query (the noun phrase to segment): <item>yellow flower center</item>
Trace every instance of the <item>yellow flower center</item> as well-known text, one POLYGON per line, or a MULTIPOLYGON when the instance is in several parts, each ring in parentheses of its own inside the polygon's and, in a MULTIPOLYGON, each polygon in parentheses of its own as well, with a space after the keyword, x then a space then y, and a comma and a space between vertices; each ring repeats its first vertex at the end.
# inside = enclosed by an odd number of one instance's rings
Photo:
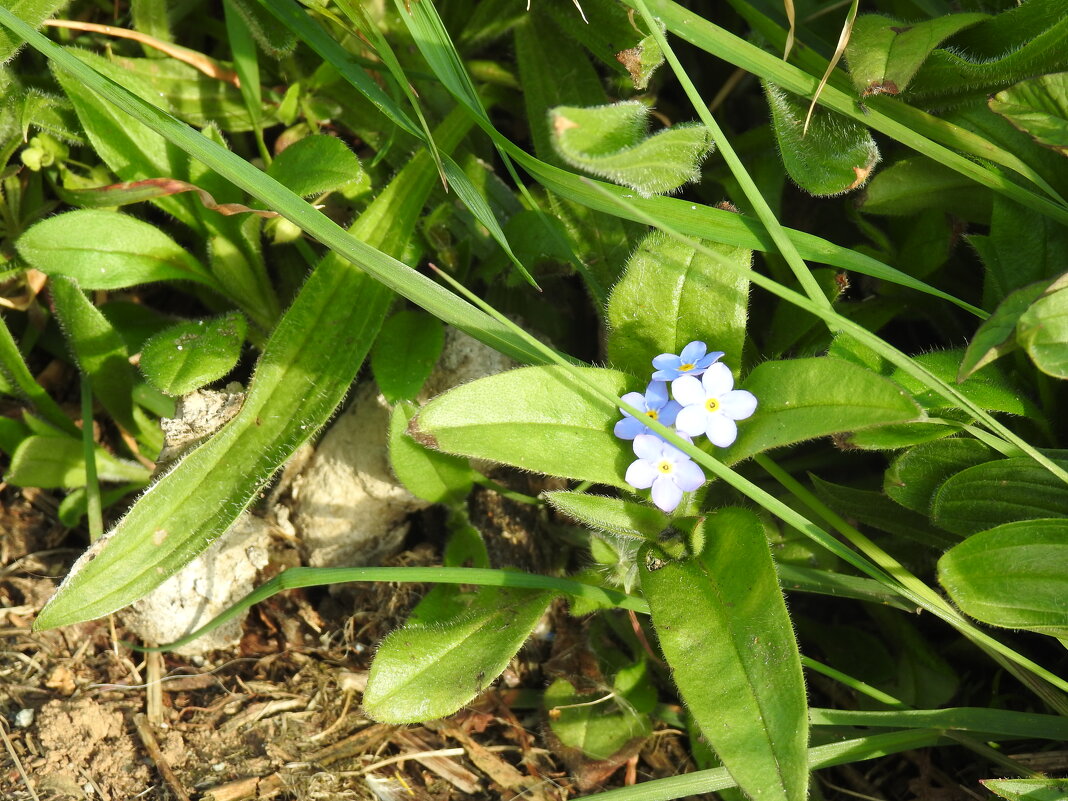
POLYGON ((705 403, 705 407, 708 412, 715 412, 719 410, 720 404, 717 398, 708 398, 705 403))
POLYGON ((646 416, 647 416, 653 420, 658 420, 658 410, 649 410, 645 412, 646 416))
POLYGON ((658 472, 666 475, 671 473, 673 470, 673 463, 663 458, 657 465, 658 472))
POLYGON ((693 363, 689 363, 683 364, 679 367, 679 372, 686 372, 694 369, 696 365, 693 363))

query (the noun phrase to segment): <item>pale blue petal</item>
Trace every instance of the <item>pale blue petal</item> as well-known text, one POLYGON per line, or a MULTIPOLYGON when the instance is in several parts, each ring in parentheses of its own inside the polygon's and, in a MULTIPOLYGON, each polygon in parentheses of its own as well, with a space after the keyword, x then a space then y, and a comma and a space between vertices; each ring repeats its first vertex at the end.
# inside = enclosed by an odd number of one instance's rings
POLYGON ((675 483, 672 479, 665 476, 661 476, 654 481, 652 485, 652 499, 655 505, 665 512, 671 512, 675 510, 679 504, 682 498, 682 491, 675 483))
POLYGON ((725 448, 731 445, 737 437, 738 430, 735 422, 723 414, 718 412, 707 416, 707 435, 712 444, 721 448, 725 448))
MULTIPOLYGON (((637 392, 630 392, 620 397, 622 401, 640 410, 644 410, 647 408, 645 398, 643 395, 637 392)), ((621 408, 620 411, 625 415, 629 416, 631 414, 621 408)))
POLYGON ((702 377, 702 382, 706 397, 720 398, 723 394, 732 390, 733 386, 733 377, 729 368, 723 362, 717 362, 709 367, 702 377))
POLYGON ((666 426, 670 426, 674 425, 677 415, 682 407, 677 401, 668 401, 659 411, 659 422, 666 426))
POLYGON ((660 409, 668 400, 668 388, 666 383, 662 381, 651 381, 647 387, 645 392, 644 399, 646 405, 646 409, 660 409))
POLYGON ((692 437, 704 434, 706 430, 706 421, 709 416, 703 406, 698 404, 684 407, 678 414, 675 421, 676 428, 679 432, 684 433, 692 437))
POLYGON ((679 358, 681 364, 687 364, 696 363, 704 357, 707 351, 706 343, 699 341, 692 341, 685 346, 682 351, 679 358))
POLYGON ((633 449, 635 454, 639 459, 656 461, 662 458, 663 454, 664 441, 652 434, 640 434, 634 438, 633 449))
POLYGON ((628 468, 625 477, 625 481, 631 486, 637 489, 647 489, 653 484, 659 474, 655 465, 651 462, 640 459, 631 464, 628 468))
POLYGON ((614 428, 614 435, 621 439, 628 440, 632 440, 637 436, 648 431, 648 427, 640 420, 629 416, 617 422, 614 428))
POLYGON ((745 390, 735 390, 726 393, 720 397, 720 410, 728 417, 735 420, 743 420, 751 416, 757 408, 757 399, 753 394, 745 390))
POLYGON ((651 378, 659 382, 668 382, 672 381, 680 376, 680 371, 676 368, 668 368, 664 369, 658 370, 652 373, 651 378))
POLYGON ((663 353, 653 358, 652 362, 653 366, 659 370, 677 369, 682 363, 679 356, 671 353, 663 353))
POLYGON ((703 404, 706 398, 706 394, 699 379, 688 375, 680 377, 673 381, 671 385, 673 398, 682 406, 699 405, 703 404))
POLYGON ((698 489, 704 483, 705 477, 700 467, 693 461, 682 462, 677 464, 674 471, 674 478, 676 483, 682 490, 691 491, 698 489))
POLYGON ((697 362, 697 367, 703 370, 708 368, 712 364, 725 355, 724 352, 717 351, 709 353, 697 362))

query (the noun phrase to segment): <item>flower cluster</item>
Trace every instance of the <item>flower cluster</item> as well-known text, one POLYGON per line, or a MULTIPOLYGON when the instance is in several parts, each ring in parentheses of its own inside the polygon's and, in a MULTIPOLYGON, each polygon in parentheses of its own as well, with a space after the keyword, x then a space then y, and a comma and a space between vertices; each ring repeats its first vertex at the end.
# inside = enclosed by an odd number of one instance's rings
POLYGON ((729 447, 737 437, 737 421, 750 417, 756 409, 757 399, 749 391, 733 389, 733 377, 728 367, 719 361, 724 352, 708 352, 705 342, 695 341, 685 346, 680 354, 661 354, 652 360, 655 370, 644 394, 633 392, 623 396, 621 400, 643 412, 643 416, 635 417, 623 410, 624 418, 615 425, 614 432, 617 437, 633 441, 633 450, 638 459, 631 464, 624 479, 636 489, 652 488, 652 501, 665 512, 673 512, 682 500, 683 492, 696 490, 704 483, 704 474, 688 455, 665 441, 648 427, 646 418, 674 427, 682 438, 692 443, 694 437, 705 435, 716 447, 729 447))

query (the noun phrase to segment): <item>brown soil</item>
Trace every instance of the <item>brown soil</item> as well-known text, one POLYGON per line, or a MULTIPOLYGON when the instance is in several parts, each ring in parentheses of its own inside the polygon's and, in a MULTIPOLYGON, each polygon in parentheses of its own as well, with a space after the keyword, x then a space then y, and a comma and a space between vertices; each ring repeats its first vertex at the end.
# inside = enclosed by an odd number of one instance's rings
MULTIPOLYGON (((499 682, 467 709, 446 720, 406 728, 378 724, 361 715, 360 699, 375 644, 401 621, 425 588, 411 585, 359 585, 340 594, 291 590, 258 606, 248 620, 240 647, 197 660, 134 652, 122 644, 125 634, 115 618, 33 634, 32 621, 77 553, 77 538, 56 523, 54 498, 43 492, 0 488, 0 737, 0 800, 19 801, 74 799, 185 801, 384 799, 567 799, 601 789, 693 770, 682 733, 664 728, 612 762, 594 762, 553 746, 537 697, 549 678, 542 666, 561 661, 546 642, 525 648, 499 682)), ((438 556, 424 543, 396 557, 400 564, 433 564, 438 556)), ((582 627, 559 606, 545 623, 562 634, 582 627)), ((504 512, 494 499, 483 499, 484 522, 500 521, 504 512)))

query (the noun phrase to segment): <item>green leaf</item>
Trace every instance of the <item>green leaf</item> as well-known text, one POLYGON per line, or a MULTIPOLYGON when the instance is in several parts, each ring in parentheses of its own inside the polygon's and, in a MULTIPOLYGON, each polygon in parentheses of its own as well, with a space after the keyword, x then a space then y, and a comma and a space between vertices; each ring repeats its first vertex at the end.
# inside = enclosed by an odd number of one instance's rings
POLYGON ((805 440, 869 427, 913 420, 923 417, 922 410, 899 385, 854 363, 831 357, 766 362, 758 365, 741 386, 756 395, 759 404, 753 416, 739 424, 739 436, 734 445, 722 452, 722 460, 732 464, 768 449, 805 440))
POLYGON ((137 381, 136 371, 132 366, 123 339, 99 310, 86 297, 75 280, 55 275, 50 283, 56 315, 80 371, 90 380, 94 395, 119 425, 129 432, 140 437, 148 434, 155 448, 162 447, 162 439, 156 430, 146 430, 134 416, 133 389, 137 381))
POLYGON ((945 554, 938 562, 939 581, 959 608, 971 617, 988 624, 1011 629, 1025 629, 1061 638, 1068 638, 1068 608, 1064 605, 1068 594, 1068 521, 1057 519, 1038 519, 1005 524, 971 536, 945 554))
POLYGON ((279 59, 290 54, 295 49, 296 41, 295 35, 258 3, 253 0, 226 0, 234 6, 244 19, 256 41, 271 58, 279 59))
POLYGON ((946 166, 923 157, 917 156, 903 159, 880 171, 866 188, 860 202, 860 208, 866 213, 888 215, 908 215, 933 211, 950 213, 969 221, 984 223, 990 221, 992 193, 976 187, 974 183, 946 166))
POLYGON ((933 496, 943 482, 951 476, 967 468, 998 458, 997 453, 976 439, 953 438, 916 445, 896 458, 886 471, 884 478, 884 490, 889 497, 906 508, 925 515, 929 513, 933 496))
POLYGON ((394 473, 404 486, 415 496, 431 503, 445 503, 458 501, 465 497, 471 489, 474 473, 466 460, 423 447, 407 434, 409 424, 416 415, 418 409, 412 404, 401 402, 396 405, 391 416, 389 438, 389 458, 394 473))
POLYGON ((969 344, 959 367, 957 381, 962 382, 977 370, 1017 348, 1016 333, 1016 326, 1021 316, 1036 299, 1049 287, 1049 281, 1041 281, 1015 290, 1002 300, 989 318, 980 325, 969 344))
POLYGON ((747 275, 752 259, 751 251, 718 243, 704 242, 721 257, 714 259, 656 232, 645 237, 628 261, 623 276, 613 289, 609 299, 607 319, 611 330, 607 345, 609 361, 618 368, 640 377, 650 375, 652 359, 661 353, 678 353, 692 340, 705 341, 710 350, 725 351, 724 361, 735 368, 740 367, 747 316, 749 283, 747 275))
POLYGON ((554 596, 551 592, 486 587, 479 590, 469 609, 453 619, 428 625, 407 625, 393 632, 382 641, 372 664, 362 707, 367 715, 378 721, 401 724, 429 721, 452 714, 471 701, 495 680, 528 637, 554 596))
POLYGON ((589 759, 602 760, 611 758, 636 739, 648 736, 652 730, 649 715, 638 712, 622 694, 617 695, 606 688, 598 688, 594 693, 580 694, 567 679, 557 678, 545 691, 543 703, 548 715, 550 728, 563 745, 580 749, 589 759))
POLYGON ((231 371, 237 363, 244 343, 247 326, 245 317, 238 312, 231 312, 208 320, 184 321, 159 332, 143 344, 139 365, 149 383, 161 392, 173 396, 185 395, 223 377, 231 371))
MULTIPOLYGON (((47 488, 70 488, 84 486, 86 482, 85 459, 82 441, 70 437, 32 435, 22 440, 12 457, 9 472, 5 475, 4 480, 17 486, 47 488)), ((102 481, 131 482, 143 485, 149 480, 150 471, 138 463, 118 459, 100 448, 95 449, 96 476, 102 481)))
POLYGON ((449 391, 429 402, 414 420, 410 430, 413 437, 426 446, 469 457, 487 459, 546 474, 626 487, 623 477, 632 456, 629 449, 611 433, 619 414, 584 385, 599 383, 604 390, 620 395, 632 388, 633 379, 617 371, 595 368, 577 368, 585 380, 580 386, 566 369, 556 366, 536 366, 514 370, 470 382, 449 391))
POLYGON ((1040 518, 1068 517, 1068 492, 1063 483, 1028 458, 1019 457, 985 462, 957 473, 946 480, 935 494, 931 509, 932 521, 941 527, 958 534, 968 535, 1010 522, 1040 518))
POLYGON ((903 509, 883 493, 844 486, 832 483, 810 474, 815 494, 837 512, 857 522, 917 543, 925 547, 942 551, 959 541, 957 537, 950 536, 929 524, 926 514, 903 509))
POLYGON ((745 793, 763 801, 801 801, 806 798, 808 781, 806 757, 808 726, 804 683, 796 643, 761 522, 752 512, 735 508, 719 510, 707 520, 704 551, 688 559, 666 559, 657 546, 644 545, 639 560, 642 590, 650 605, 653 624, 683 700, 705 737, 745 793))
POLYGON ((625 539, 652 540, 670 524, 670 518, 658 509, 646 505, 609 497, 576 492, 560 491, 551 491, 541 494, 555 509, 596 531, 625 539))
POLYGON ((1055 74, 1042 75, 1019 83, 998 93, 989 100, 989 108, 1009 120, 1013 125, 1027 133, 1038 143, 1068 156, 1068 71, 1055 74))
POLYGON ((647 137, 649 108, 635 100, 625 102, 589 108, 558 106, 549 111, 553 145, 559 156, 570 165, 631 188, 645 197, 673 192, 700 177, 700 163, 711 151, 711 138, 707 128, 693 124, 679 124, 647 137))
POLYGON ((1016 341, 1028 354, 1036 367, 1048 375, 1063 379, 1068 378, 1068 272, 1051 284, 1019 317, 1016 328, 1016 341))
POLYGON ((277 155, 268 168, 267 173, 298 195, 306 197, 338 189, 351 183, 368 180, 356 155, 338 138, 325 135, 312 135, 299 140, 287 147, 277 155))
POLYGON ((998 89, 1036 75, 1059 72, 1068 67, 1068 53, 1063 46, 1068 31, 1068 18, 1064 17, 1062 0, 1031 0, 1011 8, 954 37, 953 46, 934 51, 918 71, 908 92, 909 100, 921 100, 927 105, 934 105, 965 94, 988 95, 998 89))
POLYGON ((903 23, 890 17, 872 14, 862 15, 855 20, 845 52, 854 86, 862 97, 877 94, 898 94, 904 91, 929 54, 945 39, 990 17, 986 14, 970 13, 948 15, 913 23, 903 23))
MULTIPOLYGON (((965 381, 959 383, 957 388, 963 396, 985 410, 1002 412, 1017 415, 1042 416, 1034 404, 1021 394, 1018 388, 1008 381, 995 364, 975 370, 965 381)), ((964 355, 960 349, 933 351, 915 356, 912 360, 946 383, 956 381, 964 355)), ((912 393, 915 400, 927 409, 936 410, 960 407, 950 405, 947 400, 931 390, 922 382, 898 368, 891 373, 891 378, 912 393)))
POLYGON ((657 40, 653 35, 643 37, 634 47, 625 49, 616 54, 616 58, 627 70, 630 75, 634 89, 645 92, 654 73, 664 62, 665 58, 657 40))
POLYGON ((880 158, 879 150, 867 127, 829 110, 816 108, 805 126, 811 101, 801 99, 769 82, 764 82, 765 94, 771 111, 773 128, 781 157, 791 179, 802 189, 814 196, 835 196, 854 190, 866 183, 880 158))
POLYGON ((196 259, 166 234, 149 224, 121 212, 85 209, 49 217, 28 229, 16 242, 17 251, 28 264, 47 274, 73 277, 83 290, 118 289, 151 282, 173 280, 191 280, 218 289, 217 282, 196 259))
POLYGON ((371 354, 371 366, 375 380, 382 393, 391 404, 401 400, 413 400, 420 391, 436 364, 444 346, 444 327, 438 319, 420 310, 403 310, 385 320, 371 354))
POLYGON ((14 338, 5 320, 0 317, 0 381, 4 392, 30 401, 41 415, 53 425, 67 434, 78 437, 81 432, 59 406, 36 380, 30 371, 14 338))
POLYGON ((998 796, 1013 801, 1063 801, 1068 795, 1068 779, 1044 778, 1035 779, 992 779, 980 780, 981 784, 988 790, 998 796))
MULTIPOLYGON (((4 6, 14 14, 36 28, 45 20, 67 5, 70 0, 5 0, 4 6)), ((23 44, 23 40, 7 30, 0 30, 0 64, 7 64, 23 44)))

